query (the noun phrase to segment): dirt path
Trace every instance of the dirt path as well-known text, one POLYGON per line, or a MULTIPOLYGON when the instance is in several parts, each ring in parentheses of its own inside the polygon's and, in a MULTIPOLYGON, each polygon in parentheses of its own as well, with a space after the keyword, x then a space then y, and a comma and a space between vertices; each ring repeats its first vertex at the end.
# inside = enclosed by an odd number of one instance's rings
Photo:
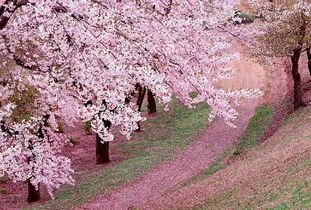
MULTIPOLYGON (((293 192, 300 183, 310 181, 310 171, 311 167, 310 162, 311 152, 310 123, 309 119, 311 107, 304 110, 304 118, 301 116, 285 122, 282 126, 269 141, 253 150, 248 151, 243 157, 238 159, 221 170, 199 181, 193 183, 187 186, 180 186, 168 191, 157 199, 147 203, 139 209, 158 209, 192 209, 196 207, 199 209, 270 209, 274 206, 287 201, 292 197, 293 192), (295 131, 295 135, 291 134, 295 131), (270 197, 274 194, 274 198, 270 197)), ((305 201, 306 206, 308 201, 305 201)), ((303 197, 307 200, 309 198, 303 197)), ((297 209, 300 209, 297 205, 297 209)))
MULTIPOLYGON (((260 99, 242 100, 239 107, 237 108, 240 113, 240 117, 235 123, 238 128, 231 128, 226 125, 222 119, 217 119, 211 123, 208 129, 200 138, 184 151, 176 156, 171 160, 161 164, 132 182, 126 184, 118 189, 99 197, 76 209, 126 209, 141 206, 159 197, 165 192, 175 186, 197 174, 210 165, 222 151, 234 143, 243 133, 247 125, 249 120, 252 116, 256 107, 259 103, 260 99)), ((242 58, 241 61, 232 64, 236 70, 236 76, 232 79, 226 81, 220 85, 224 87, 245 88, 257 88, 265 85, 265 72, 263 68, 257 64, 242 58)), ((239 47, 237 44, 233 47, 239 47)))
MULTIPOLYGON (((279 165, 286 167, 290 162, 287 160, 293 160, 301 158, 304 151, 309 151, 310 143, 306 140, 288 145, 280 145, 285 147, 283 148, 274 147, 275 142, 270 139, 269 142, 265 142, 263 147, 265 148, 256 153, 260 158, 253 160, 255 158, 251 158, 244 160, 242 159, 222 171, 199 182, 183 188, 179 187, 171 188, 156 198, 154 197, 138 207, 142 209, 190 209, 204 201, 208 198, 213 200, 217 198, 219 192, 225 190, 230 190, 235 185, 241 185, 241 183, 253 183, 255 179, 259 185, 275 173, 280 171, 279 165), (276 164, 275 159, 286 162, 288 164, 276 164), (281 152, 279 160, 274 157, 281 152), (272 162, 268 169, 266 162, 272 162)), ((291 95, 293 86, 290 71, 290 64, 287 58, 277 60, 274 66, 269 67, 265 67, 264 74, 266 75, 264 84, 266 85, 264 89, 265 95, 261 99, 260 103, 265 103, 274 104, 276 110, 274 123, 266 132, 263 137, 267 138, 276 132, 279 128, 284 117, 292 108, 291 95)), ((303 56, 300 65, 300 72, 302 76, 303 83, 305 84, 304 100, 310 103, 311 93, 310 77, 307 70, 306 62, 306 58, 303 56)), ((247 123, 247 119, 249 119, 251 111, 257 102, 243 102, 240 109, 245 110, 241 116, 237 130, 232 131, 234 135, 245 128, 243 123, 247 123)), ((238 69, 243 66, 236 78, 239 79, 244 77, 248 73, 253 75, 248 75, 251 79, 258 76, 258 72, 254 73, 247 72, 243 69, 251 63, 243 62, 237 65, 238 69)), ((307 132, 308 125, 303 124, 299 126, 301 132, 307 132)), ((214 125, 209 128, 208 133, 212 130, 217 134, 216 127, 219 121, 216 121, 214 125)), ((247 190, 253 191, 254 186, 251 184, 246 189, 245 198, 250 194, 247 190)), ((285 136, 292 132, 285 129, 277 133, 285 136)), ((201 138, 217 137, 219 141, 224 141, 225 136, 220 137, 207 135, 201 138)), ((227 135, 228 128, 224 128, 225 131, 224 135, 227 135)), ((231 141, 233 136, 229 136, 229 141, 231 141)), ((253 153, 250 157, 256 156, 253 153)), ((224 127, 221 124, 217 126, 224 127)), ((277 177, 275 182, 278 183, 277 177)), ((298 176, 295 173, 294 177, 298 176)), ((243 185, 242 189, 246 188, 243 185)), ((296 128, 295 132, 298 132, 296 128)), ((286 177, 286 171, 284 176, 286 177)))
POLYGON ((223 150, 232 144, 243 132, 257 105, 256 101, 249 102, 244 102, 242 106, 238 110, 242 110, 240 119, 236 122, 237 128, 231 128, 225 125, 222 119, 218 119, 211 123, 207 132, 190 147, 182 153, 177 155, 171 160, 160 165, 151 171, 141 176, 139 179, 127 184, 119 189, 102 196, 91 202, 79 208, 82 209, 127 209, 131 207, 139 206, 143 205, 149 201, 156 199, 169 189, 190 178, 209 166, 223 150))

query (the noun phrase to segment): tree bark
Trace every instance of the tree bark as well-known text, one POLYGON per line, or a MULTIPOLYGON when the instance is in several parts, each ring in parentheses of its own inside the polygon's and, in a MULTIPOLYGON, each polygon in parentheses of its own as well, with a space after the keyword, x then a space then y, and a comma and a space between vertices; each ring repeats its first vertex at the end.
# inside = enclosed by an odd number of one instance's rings
MULTIPOLYGON (((98 134, 96 134, 96 163, 97 165, 101 164, 108 163, 110 162, 109 151, 109 142, 103 142, 102 144, 102 139, 100 138, 98 134)), ((109 121, 105 121, 104 119, 104 124, 108 131, 111 126, 111 122, 109 121)))
POLYGON ((27 180, 28 188, 28 195, 27 202, 31 203, 34 202, 39 201, 41 199, 40 194, 39 186, 37 191, 36 188, 31 184, 30 179, 27 180))
MULTIPOLYGON (((28 189, 28 195, 27 202, 30 203, 38 201, 41 199, 40 194, 40 182, 38 185, 38 189, 35 188, 35 186, 33 186, 30 180, 31 179, 27 179, 28 189)), ((43 139, 44 137, 44 135, 43 126, 47 126, 48 124, 49 115, 47 114, 48 115, 44 115, 43 120, 44 123, 39 128, 36 134, 37 136, 38 137, 43 139)), ((32 156, 27 158, 27 163, 30 164, 31 159, 35 159, 36 155, 32 152, 32 156)), ((33 150, 33 143, 31 140, 27 143, 29 143, 28 149, 33 150)), ((32 173, 34 169, 35 168, 32 168, 32 173)))
MULTIPOLYGON (((136 88, 138 90, 138 94, 137 103, 136 103, 138 107, 138 111, 141 112, 143 102, 146 92, 146 87, 142 87, 139 83, 138 85, 137 83, 136 88)), ((139 122, 137 122, 137 124, 138 128, 134 131, 139 132, 141 131, 141 127, 139 122)))
POLYGON ((308 69, 311 76, 311 48, 308 48, 307 51, 308 65, 308 69))
POLYGON ((138 107, 138 111, 141 112, 141 110, 143 102, 146 92, 146 88, 141 86, 140 84, 137 84, 136 88, 138 89, 138 94, 137 103, 136 103, 138 107))
POLYGON ((301 77, 298 70, 299 70, 299 60, 301 53, 301 51, 299 50, 295 50, 293 55, 291 56, 292 70, 292 75, 294 82, 294 109, 296 109, 303 105, 302 98, 302 90, 301 77))
POLYGON ((137 124, 138 128, 134 131, 136 132, 140 132, 141 130, 140 122, 137 122, 137 124))
POLYGON ((148 108, 148 113, 151 114, 155 113, 157 112, 156 108, 156 104, 155 100, 154 95, 150 89, 148 89, 147 95, 148 101, 147 110, 148 108))
POLYGON ((97 165, 105 163, 109 163, 110 162, 109 151, 109 142, 106 142, 102 143, 101 141, 102 139, 98 136, 100 135, 96 134, 96 163, 97 165))

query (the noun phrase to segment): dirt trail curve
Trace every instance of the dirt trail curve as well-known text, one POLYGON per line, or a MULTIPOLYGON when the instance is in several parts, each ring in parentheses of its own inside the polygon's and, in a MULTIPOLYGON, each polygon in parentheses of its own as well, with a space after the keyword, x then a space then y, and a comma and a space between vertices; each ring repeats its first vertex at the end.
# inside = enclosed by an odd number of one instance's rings
MULTIPOLYGON (((223 150, 234 143, 243 133, 247 125, 249 120, 252 116, 256 107, 259 103, 259 99, 252 99, 250 100, 242 100, 239 107, 237 108, 240 113, 240 117, 235 123, 238 128, 231 128, 226 125, 223 120, 218 118, 210 124, 206 132, 184 151, 170 160, 159 165, 149 172, 145 173, 137 179, 120 187, 120 188, 96 198, 88 203, 76 209, 106 209, 113 210, 128 209, 132 207, 141 206, 161 196, 166 191, 197 174, 211 164, 223 150)), ((265 72, 263 68, 257 64, 250 61, 242 57, 240 61, 233 64, 236 70, 236 76, 232 79, 225 82, 219 85, 226 87, 245 88, 263 87, 265 81, 265 72)), ((240 48, 237 45, 235 47, 240 48)))

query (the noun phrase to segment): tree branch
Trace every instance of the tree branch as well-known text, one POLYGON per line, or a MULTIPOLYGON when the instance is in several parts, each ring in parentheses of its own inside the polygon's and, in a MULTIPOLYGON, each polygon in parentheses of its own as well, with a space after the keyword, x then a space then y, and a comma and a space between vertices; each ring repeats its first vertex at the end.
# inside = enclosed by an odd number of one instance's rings
POLYGON ((0 8, 0 30, 4 29, 4 28, 7 24, 10 18, 14 13, 17 9, 29 3, 28 0, 6 0, 4 4, 0 8), (14 7, 13 10, 10 10, 8 6, 12 2, 14 7), (4 15, 7 13, 10 15, 8 16, 4 15))

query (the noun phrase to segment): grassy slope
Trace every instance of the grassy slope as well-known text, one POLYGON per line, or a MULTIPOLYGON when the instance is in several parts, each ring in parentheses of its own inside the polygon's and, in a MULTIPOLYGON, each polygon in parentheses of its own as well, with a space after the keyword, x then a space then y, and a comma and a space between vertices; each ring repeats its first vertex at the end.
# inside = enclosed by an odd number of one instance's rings
POLYGON ((131 141, 124 141, 117 145, 115 149, 126 156, 125 160, 115 165, 105 167, 100 173, 91 174, 85 179, 79 182, 74 186, 68 187, 58 193, 55 200, 40 204, 34 205, 28 208, 37 209, 69 209, 84 203, 100 194, 105 193, 112 189, 116 188, 124 183, 132 180, 161 162, 168 160, 176 153, 184 148, 203 131, 208 123, 209 108, 203 104, 200 105, 195 109, 190 110, 184 107, 175 99, 169 112, 164 112, 162 109, 158 110, 158 116, 149 120, 142 124, 142 128, 144 132, 135 135, 131 141))
POLYGON ((221 191, 205 197, 205 202, 197 207, 199 209, 291 209, 311 209, 311 180, 310 176, 311 166, 311 106, 301 109, 288 117, 275 135, 269 139, 266 144, 261 145, 254 149, 246 152, 243 160, 239 160, 225 170, 218 173, 213 177, 205 184, 212 183, 214 180, 219 182, 219 187, 224 187, 221 191), (222 183, 229 183, 226 187, 222 183))
POLYGON ((262 106, 257 108, 255 114, 250 121, 244 135, 243 136, 236 145, 236 148, 234 152, 234 155, 238 155, 242 153, 248 149, 256 146, 260 144, 260 140, 264 132, 267 128, 269 126, 272 124, 273 118, 274 108, 271 106, 262 106))

